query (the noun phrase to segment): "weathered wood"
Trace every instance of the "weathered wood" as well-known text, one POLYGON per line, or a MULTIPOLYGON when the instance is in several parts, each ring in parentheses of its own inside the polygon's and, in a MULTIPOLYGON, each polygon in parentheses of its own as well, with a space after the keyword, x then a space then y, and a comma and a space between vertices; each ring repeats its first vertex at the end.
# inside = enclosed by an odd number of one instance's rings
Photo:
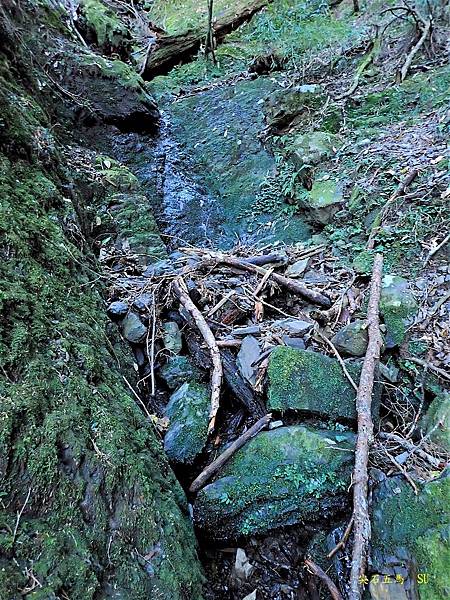
POLYGON ((369 448, 373 438, 373 426, 371 410, 375 373, 378 366, 382 344, 382 339, 379 326, 379 308, 383 259, 382 254, 376 254, 374 262, 367 315, 369 340, 359 383, 356 402, 358 418, 358 429, 355 453, 355 463, 353 475, 353 503, 354 539, 351 568, 349 600, 360 600, 362 596, 361 579, 364 575, 367 559, 367 551, 371 536, 371 529, 368 508, 368 466, 369 448))
POLYGON ((214 336, 209 326, 201 313, 189 296, 184 280, 180 277, 173 282, 173 289, 183 306, 193 318, 203 338, 209 349, 213 370, 211 378, 211 408, 210 410, 208 432, 210 432, 214 429, 216 416, 219 408, 219 402, 223 371, 219 348, 218 347, 214 336))
MULTIPOLYGON (((238 371, 235 358, 230 350, 222 350, 221 355, 224 374, 224 381, 227 386, 240 403, 244 406, 248 413, 256 418, 262 417, 266 411, 261 400, 260 401, 251 387, 238 371)), ((191 332, 186 332, 185 337, 189 350, 196 364, 203 367, 207 367, 211 365, 211 360, 209 354, 201 345, 198 338, 191 332)))
POLYGON ((246 431, 225 450, 222 454, 203 470, 200 474, 192 483, 189 489, 190 492, 198 492, 212 476, 219 471, 232 456, 252 438, 263 429, 267 426, 270 421, 272 416, 271 414, 267 414, 259 420, 246 431))
MULTIPOLYGON (((201 27, 195 30, 191 30, 179 35, 163 35, 158 37, 152 51, 148 54, 145 66, 142 73, 143 79, 150 80, 156 76, 166 74, 176 65, 189 61, 205 41, 207 33, 207 23, 205 27, 201 27)), ((216 43, 220 42, 225 36, 250 19, 256 13, 272 2, 274 0, 249 0, 248 4, 238 13, 232 12, 213 23, 213 33, 216 43)))

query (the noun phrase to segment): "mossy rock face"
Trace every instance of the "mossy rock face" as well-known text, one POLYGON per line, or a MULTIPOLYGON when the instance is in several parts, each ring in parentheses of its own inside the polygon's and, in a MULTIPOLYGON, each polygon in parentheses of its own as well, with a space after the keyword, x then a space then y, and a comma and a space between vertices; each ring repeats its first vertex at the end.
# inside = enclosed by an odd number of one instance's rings
MULTIPOLYGON (((269 380, 268 403, 268 409, 278 411, 295 410, 320 416, 324 418, 343 419, 356 419, 355 391, 344 374, 342 369, 337 360, 317 353, 304 350, 300 350, 279 346, 271 354, 268 371, 269 380)), ((348 364, 347 367, 354 380, 358 382, 361 369, 360 365, 348 364)))
POLYGON ((343 202, 343 188, 342 184, 334 180, 328 180, 324 181, 315 181, 310 191, 302 197, 301 205, 307 212, 309 217, 313 222, 325 225, 330 223, 343 202))
POLYGON ((407 280, 401 277, 392 275, 385 275, 382 282, 382 286, 380 304, 380 311, 387 329, 386 344, 388 348, 394 347, 402 344, 405 340, 407 328, 412 322, 418 310, 418 305, 413 295, 409 289, 409 285, 407 280))
POLYGON ((303 115, 308 115, 313 110, 319 109, 326 102, 326 97, 321 86, 313 84, 314 85, 303 85, 287 91, 282 89, 274 92, 267 98, 264 105, 264 109, 267 125, 273 128, 278 128, 286 126, 303 115))
MULTIPOLYGON (((201 598, 202 577, 186 500, 164 456, 162 447, 125 386, 117 363, 128 364, 117 351, 117 341, 107 335, 108 323, 99 291, 93 286, 93 269, 100 270, 80 232, 86 198, 64 162, 59 139, 48 161, 40 158, 47 144, 39 145, 40 129, 47 126, 45 116, 53 107, 43 105, 33 78, 39 63, 21 64, 20 44, 15 49, 15 79, 10 75, 4 55, 0 61, 0 274, 0 477, 2 484, 0 515, 0 597, 15 600, 30 584, 30 572, 40 585, 27 595, 43 599, 58 598, 62 594, 74 600, 92 600, 99 597, 132 600, 201 598), (20 85, 19 72, 27 72, 26 86, 20 85)), ((34 23, 36 14, 21 13, 29 8, 25 2, 18 15, 26 14, 28 27, 34 23)), ((44 26, 36 37, 36 43, 48 40, 44 26)))
POLYGON ((207 441, 210 405, 210 392, 206 385, 191 382, 183 384, 171 397, 164 414, 169 418, 170 425, 164 440, 164 448, 170 460, 176 463, 191 464, 202 451, 207 441))
POLYGON ((317 165, 326 159, 332 156, 335 148, 339 147, 340 143, 337 136, 328 132, 315 131, 310 133, 300 134, 296 136, 290 145, 289 150, 289 156, 296 167, 300 169, 312 166, 317 165))
POLYGON ((120 49, 124 45, 128 46, 129 42, 127 39, 129 35, 127 28, 124 22, 118 18, 117 14, 109 7, 100 0, 82 0, 81 5, 81 13, 85 20, 88 32, 88 38, 100 48, 106 52, 120 49))
POLYGON ((346 491, 352 471, 354 435, 350 433, 339 434, 334 431, 317 430, 301 426, 292 426, 259 433, 230 460, 222 471, 218 479, 201 490, 194 505, 194 516, 196 524, 207 537, 222 540, 257 534, 262 534, 283 526, 330 518, 346 504, 346 491))
POLYGON ((405 578, 404 589, 414 598, 422 600, 435 600, 448 597, 450 593, 448 577, 448 569, 450 562, 449 536, 450 524, 448 509, 448 500, 450 496, 450 478, 448 474, 423 486, 417 496, 408 484, 397 477, 384 480, 375 490, 373 506, 371 552, 371 567, 373 572, 389 576, 392 582, 398 576, 405 578))
POLYGON ((174 389, 186 383, 200 379, 201 375, 197 368, 192 364, 188 357, 179 355, 170 357, 166 364, 161 369, 160 374, 170 388, 174 389))
POLYGON ((421 422, 421 426, 423 430, 424 435, 431 434, 431 440, 435 443, 442 447, 445 451, 450 452, 450 392, 444 392, 437 396, 432 402, 421 422))

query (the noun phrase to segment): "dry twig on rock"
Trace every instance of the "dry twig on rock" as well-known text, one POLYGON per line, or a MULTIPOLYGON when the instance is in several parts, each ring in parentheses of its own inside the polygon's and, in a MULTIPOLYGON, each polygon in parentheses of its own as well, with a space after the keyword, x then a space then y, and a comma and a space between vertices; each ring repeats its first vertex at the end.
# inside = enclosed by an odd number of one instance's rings
POLYGON ((268 425, 272 416, 271 414, 267 414, 259 420, 228 447, 222 454, 203 470, 198 477, 194 480, 189 489, 190 492, 196 492, 201 489, 210 478, 221 469, 228 460, 243 446, 253 437, 268 425))
POLYGON ((219 348, 211 330, 201 313, 190 298, 186 285, 182 277, 180 277, 173 281, 173 288, 183 307, 187 310, 194 320, 210 352, 213 369, 211 380, 211 399, 210 418, 208 432, 210 432, 214 429, 216 416, 219 406, 220 395, 223 371, 219 348))
POLYGON ((376 369, 379 362, 382 339, 379 326, 379 308, 383 259, 382 254, 376 254, 374 262, 367 315, 369 340, 361 374, 356 402, 358 418, 358 430, 355 454, 355 464, 353 478, 354 485, 353 496, 354 541, 352 557, 349 600, 361 600, 361 590, 360 577, 364 576, 367 556, 367 551, 371 533, 368 509, 368 465, 369 447, 373 438, 373 425, 371 413, 372 396, 376 369))

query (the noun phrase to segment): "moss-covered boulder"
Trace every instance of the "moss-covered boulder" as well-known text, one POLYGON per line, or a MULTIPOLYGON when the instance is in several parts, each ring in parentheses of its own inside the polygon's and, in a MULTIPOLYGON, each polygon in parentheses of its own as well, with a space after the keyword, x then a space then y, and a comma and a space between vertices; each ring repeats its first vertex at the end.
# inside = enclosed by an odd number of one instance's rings
POLYGON ((295 166, 299 169, 309 166, 313 166, 318 164, 333 155, 336 149, 340 144, 337 136, 328 132, 316 131, 317 132, 306 133, 297 135, 291 143, 289 147, 289 155, 295 166))
POLYGON ((283 526, 329 518, 337 511, 344 507, 352 468, 354 435, 350 433, 338 433, 334 431, 316 430, 301 426, 290 426, 260 433, 238 452, 223 469, 218 479, 204 488, 198 495, 194 507, 194 516, 196 524, 206 536, 221 540, 230 539, 248 535, 264 533, 283 526))
POLYGON ((207 441, 210 405, 210 393, 208 387, 203 384, 191 382, 183 384, 171 397, 164 414, 169 420, 169 427, 164 440, 164 448, 170 460, 176 463, 191 464, 202 451, 207 441))
POLYGON ((170 357, 160 371, 160 375, 167 384, 169 388, 174 389, 181 386, 185 383, 199 380, 201 376, 199 370, 195 367, 187 356, 176 355, 170 357))
MULTIPOLYGON (((295 410, 308 414, 318 415, 324 418, 341 419, 356 419, 355 391, 346 377, 337 359, 328 357, 315 352, 279 346, 271 354, 268 370, 269 381, 268 400, 267 409, 277 411, 295 410)), ((361 369, 360 365, 348 364, 347 368, 354 380, 358 382, 361 369)))
POLYGON ((444 476, 423 486, 417 496, 412 488, 398 477, 384 480, 375 490, 373 506, 372 531, 371 569, 374 573, 389 577, 389 581, 403 581, 403 589, 409 593, 408 598, 420 598, 420 600, 435 600, 448 597, 450 593, 448 570, 450 563, 450 548, 448 543, 450 527, 448 504, 450 493, 450 476, 444 476))
POLYGON ((327 101, 322 87, 313 83, 312 85, 302 85, 296 88, 287 90, 283 89, 278 90, 269 95, 264 104, 264 109, 267 125, 272 128, 279 128, 284 127, 302 117, 307 116, 314 110, 318 110, 327 101))
POLYGON ((407 328, 412 322, 417 313, 418 307, 417 302, 409 288, 408 281, 402 277, 391 275, 385 275, 382 282, 382 286, 380 304, 380 311, 387 329, 386 344, 388 348, 394 347, 402 344, 405 340, 407 328))
POLYGON ((446 451, 450 453, 450 392, 442 392, 433 400, 421 422, 421 426, 424 435, 430 435, 431 440, 446 451))
POLYGON ((330 223, 343 202, 343 187, 341 183, 334 180, 329 179, 314 182, 310 191, 306 193, 302 194, 300 203, 302 208, 307 211, 307 216, 315 223, 326 225, 330 223))
POLYGON ((367 323, 361 320, 357 320, 341 328, 333 337, 332 341, 336 348, 339 352, 346 355, 362 357, 366 354, 368 343, 368 338, 367 323))

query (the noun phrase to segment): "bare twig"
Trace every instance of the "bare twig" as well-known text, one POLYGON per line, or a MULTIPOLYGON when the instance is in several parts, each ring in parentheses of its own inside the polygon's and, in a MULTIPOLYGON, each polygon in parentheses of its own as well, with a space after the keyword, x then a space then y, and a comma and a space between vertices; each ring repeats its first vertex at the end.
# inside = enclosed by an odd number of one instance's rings
POLYGON ((415 363, 427 369, 434 371, 437 375, 446 380, 450 381, 450 373, 442 369, 437 367, 431 363, 417 357, 405 356, 404 359, 405 360, 415 363))
POLYGON ((381 291, 381 282, 383 262, 382 254, 376 254, 374 262, 367 315, 369 340, 361 374, 356 402, 358 418, 358 430, 355 454, 355 464, 353 478, 354 485, 353 496, 354 540, 350 580, 349 600, 361 600, 361 588, 360 579, 364 574, 367 557, 367 550, 371 535, 370 521, 368 511, 368 465, 369 447, 373 438, 373 426, 371 410, 375 372, 379 362, 382 339, 379 326, 379 306, 381 291))
POLYGON ((26 498, 19 512, 18 511, 15 527, 13 532, 12 541, 12 545, 15 542, 20 522, 20 520, 31 495, 31 487, 30 487, 27 494, 26 498))
POLYGON ((378 437, 382 439, 395 442, 410 452, 409 456, 415 453, 435 468, 439 468, 441 464, 440 460, 431 455, 419 448, 419 447, 408 440, 398 435, 392 433, 384 432, 379 432, 378 437))
POLYGON ((384 446, 381 446, 383 450, 390 460, 394 465, 404 476, 413 489, 415 495, 418 495, 418 489, 416 485, 404 467, 396 461, 394 457, 390 454, 384 446))
POLYGON ((354 521, 353 515, 347 526, 341 539, 335 547, 328 553, 327 558, 330 559, 342 548, 345 547, 347 541, 353 527, 354 521))
POLYGON ((368 249, 373 249, 375 241, 375 237, 380 229, 387 214, 392 204, 405 190, 414 180, 418 174, 418 170, 413 167, 408 173, 404 179, 399 184, 394 192, 387 201, 377 217, 372 227, 367 246, 368 249))
POLYGON ((319 331, 317 329, 316 332, 320 339, 326 342, 333 352, 341 367, 345 375, 352 386, 358 393, 358 387, 348 371, 344 362, 338 351, 330 339, 329 339, 319 331))
POLYGON ((320 578, 326 585, 328 589, 333 600, 343 600, 342 596, 337 587, 327 574, 316 564, 310 559, 306 559, 305 564, 311 573, 320 578))
POLYGON ((173 283, 173 288, 183 307, 187 310, 194 320, 201 334, 209 349, 213 367, 213 371, 211 381, 211 405, 209 419, 210 417, 208 432, 210 432, 214 429, 216 416, 219 406, 221 386, 223 375, 223 369, 219 350, 215 338, 202 314, 192 301, 189 295, 183 278, 179 277, 173 283))
MULTIPOLYGON (((329 308, 332 303, 328 297, 317 291, 309 288, 298 282, 277 273, 273 272, 270 277, 280 285, 295 293, 297 293, 310 302, 329 308)), ((266 276, 267 270, 261 267, 249 263, 242 259, 234 258, 218 252, 205 251, 205 252, 220 263, 234 268, 258 273, 266 276)), ((195 248, 194 253, 204 253, 195 248)))
POLYGON ((444 246, 450 241, 450 231, 439 244, 439 245, 432 249, 428 254, 424 262, 424 266, 426 266, 434 255, 444 246))
POLYGON ((203 470, 200 474, 192 483, 189 489, 190 492, 196 492, 201 489, 210 478, 221 469, 228 460, 243 446, 253 437, 268 425, 272 416, 271 414, 267 414, 260 419, 228 447, 222 454, 203 470))
POLYGON ((405 79, 411 66, 412 61, 417 53, 423 45, 426 39, 429 35, 431 30, 432 25, 432 21, 431 16, 429 19, 423 22, 422 34, 419 40, 411 50, 406 59, 402 67, 400 72, 399 77, 400 82, 403 82, 405 79))

